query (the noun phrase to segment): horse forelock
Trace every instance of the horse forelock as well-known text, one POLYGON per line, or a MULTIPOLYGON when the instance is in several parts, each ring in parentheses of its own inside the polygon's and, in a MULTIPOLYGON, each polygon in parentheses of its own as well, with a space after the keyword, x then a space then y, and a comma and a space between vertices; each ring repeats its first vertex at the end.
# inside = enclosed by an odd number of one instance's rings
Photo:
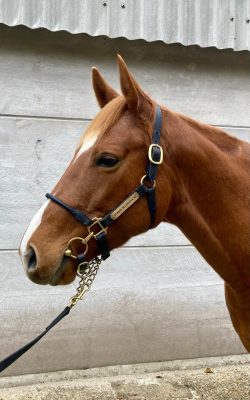
POLYGON ((87 145, 88 142, 93 144, 96 138, 101 136, 112 127, 122 114, 125 108, 126 102, 124 96, 119 96, 114 99, 105 105, 90 123, 84 133, 81 137, 78 145, 79 151, 83 145, 87 145))

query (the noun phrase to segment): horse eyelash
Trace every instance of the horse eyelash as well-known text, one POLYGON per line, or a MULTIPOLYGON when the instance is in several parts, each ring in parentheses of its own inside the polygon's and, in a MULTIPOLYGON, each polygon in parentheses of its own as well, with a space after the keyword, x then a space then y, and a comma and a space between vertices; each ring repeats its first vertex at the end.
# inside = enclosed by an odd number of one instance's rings
POLYGON ((116 165, 119 161, 119 159, 115 156, 111 154, 107 153, 103 153, 96 158, 95 163, 96 166, 100 166, 108 168, 111 168, 116 165), (102 163, 101 161, 106 159, 105 158, 110 160, 111 161, 111 165, 105 164, 105 162, 102 163), (113 163, 112 164, 112 159, 115 162, 113 163))

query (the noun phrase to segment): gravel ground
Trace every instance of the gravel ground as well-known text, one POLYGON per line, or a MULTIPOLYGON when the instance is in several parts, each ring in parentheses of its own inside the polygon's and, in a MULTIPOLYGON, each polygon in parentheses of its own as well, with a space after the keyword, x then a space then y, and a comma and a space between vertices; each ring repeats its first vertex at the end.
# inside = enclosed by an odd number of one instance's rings
POLYGON ((145 364, 132 366, 121 366, 95 369, 84 371, 72 371, 4 378, 0 379, 0 400, 65 400, 69 399, 80 400, 159 400, 177 399, 182 400, 188 399, 229 400, 250 400, 250 358, 246 355, 234 357, 225 357, 194 360, 185 360, 173 362, 145 364))

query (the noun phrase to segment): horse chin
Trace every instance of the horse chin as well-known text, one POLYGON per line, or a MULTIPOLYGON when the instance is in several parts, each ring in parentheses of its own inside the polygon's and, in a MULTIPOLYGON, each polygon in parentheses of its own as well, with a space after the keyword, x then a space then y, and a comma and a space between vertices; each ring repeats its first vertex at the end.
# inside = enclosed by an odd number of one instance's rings
POLYGON ((75 264, 73 260, 68 258, 69 257, 64 257, 60 265, 56 271, 56 272, 51 278, 49 282, 50 285, 54 286, 61 285, 65 285, 69 284, 73 282, 76 276, 76 268, 75 264))

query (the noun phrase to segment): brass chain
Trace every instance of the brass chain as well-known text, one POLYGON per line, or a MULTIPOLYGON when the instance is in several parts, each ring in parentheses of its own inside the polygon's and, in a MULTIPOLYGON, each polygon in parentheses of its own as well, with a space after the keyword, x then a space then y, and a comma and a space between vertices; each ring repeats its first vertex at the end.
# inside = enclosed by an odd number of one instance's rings
POLYGON ((69 303, 69 307, 71 308, 76 305, 78 301, 82 299, 84 295, 90 288, 97 274, 100 265, 102 260, 101 256, 99 256, 95 258, 88 262, 84 262, 79 264, 77 268, 77 275, 80 279, 79 284, 76 290, 76 294, 70 298, 69 303))

